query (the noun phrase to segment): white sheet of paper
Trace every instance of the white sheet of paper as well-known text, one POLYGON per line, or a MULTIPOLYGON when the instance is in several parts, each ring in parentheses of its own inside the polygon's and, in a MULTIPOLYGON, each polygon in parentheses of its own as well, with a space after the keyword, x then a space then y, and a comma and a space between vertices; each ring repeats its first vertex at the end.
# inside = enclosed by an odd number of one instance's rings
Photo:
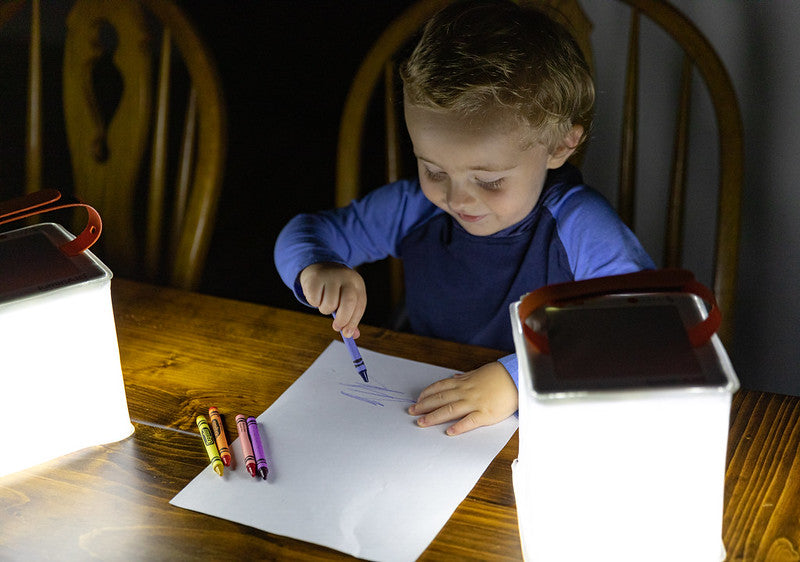
POLYGON ((374 560, 414 560, 421 555, 517 428, 517 420, 514 416, 498 424, 455 437, 444 435, 446 426, 419 428, 406 410, 426 385, 454 374, 452 370, 360 349, 371 379, 365 384, 356 373, 343 343, 335 340, 294 384, 257 418, 269 466, 268 480, 250 477, 245 469, 238 439, 230 446, 236 463, 220 477, 209 466, 172 499, 171 504, 248 525, 268 532, 330 547, 354 556, 374 560))

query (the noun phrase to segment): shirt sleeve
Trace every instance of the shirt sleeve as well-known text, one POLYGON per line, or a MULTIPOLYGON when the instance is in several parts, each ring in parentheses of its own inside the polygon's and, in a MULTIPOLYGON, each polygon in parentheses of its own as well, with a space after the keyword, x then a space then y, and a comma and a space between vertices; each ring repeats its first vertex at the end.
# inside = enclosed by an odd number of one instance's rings
POLYGON ((557 218, 559 236, 564 246, 575 281, 579 280, 628 273, 655 268, 654 263, 632 231, 623 223, 613 208, 601 194, 585 186, 574 186, 550 210, 557 218))
MULTIPOLYGON (((504 367, 508 372, 516 386, 519 392, 518 363, 516 354, 512 354, 507 356, 503 357, 498 360, 504 367)), ((513 414, 517 417, 519 417, 519 412, 518 410, 513 414)))
POLYGON ((424 197, 417 180, 402 180, 379 188, 345 207, 316 213, 300 214, 291 219, 278 235, 274 250, 274 261, 280 277, 300 301, 307 304, 298 280, 300 272, 306 267, 314 263, 327 262, 339 263, 351 267, 397 255, 400 243, 405 235, 418 224, 440 211, 424 197))
POLYGON ((501 358, 498 361, 508 372, 518 389, 519 389, 519 374, 518 363, 516 354, 512 354, 501 358))

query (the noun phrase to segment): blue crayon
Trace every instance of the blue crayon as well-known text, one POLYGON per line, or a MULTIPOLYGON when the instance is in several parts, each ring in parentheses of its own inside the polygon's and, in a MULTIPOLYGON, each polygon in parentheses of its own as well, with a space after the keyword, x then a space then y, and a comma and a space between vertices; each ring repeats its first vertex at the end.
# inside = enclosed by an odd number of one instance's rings
MULTIPOLYGON (((356 371, 365 382, 369 382, 367 370, 358 348, 353 338, 345 337, 340 331, 340 334, 347 349, 352 359, 356 371)), ((335 319, 335 312, 333 315, 335 319)))
POLYGON ((256 460, 256 471, 265 480, 267 479, 268 467, 263 447, 258 428, 257 422, 255 417, 250 416, 247 419, 248 434, 251 442, 256 460))

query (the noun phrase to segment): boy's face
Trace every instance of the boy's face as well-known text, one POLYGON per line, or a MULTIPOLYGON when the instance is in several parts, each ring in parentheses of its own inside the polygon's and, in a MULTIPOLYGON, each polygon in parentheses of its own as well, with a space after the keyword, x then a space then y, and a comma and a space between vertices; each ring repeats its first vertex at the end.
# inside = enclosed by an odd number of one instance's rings
POLYGON ((559 167, 569 155, 551 156, 544 144, 536 143, 525 149, 522 145, 523 131, 519 126, 507 127, 489 122, 479 125, 467 123, 459 116, 412 105, 405 103, 405 118, 418 163, 420 181, 423 193, 431 202, 449 214, 470 234, 481 236, 491 235, 519 222, 532 211, 542 190, 548 169, 559 167))

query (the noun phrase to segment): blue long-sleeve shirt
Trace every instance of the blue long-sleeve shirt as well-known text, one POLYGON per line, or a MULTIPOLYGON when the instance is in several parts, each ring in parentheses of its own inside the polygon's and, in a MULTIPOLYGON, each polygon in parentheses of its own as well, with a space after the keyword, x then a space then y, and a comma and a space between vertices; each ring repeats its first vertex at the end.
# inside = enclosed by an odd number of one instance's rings
MULTIPOLYGON (((407 313, 411 329, 418 334, 510 351, 514 349, 508 306, 524 294, 548 284, 631 272, 654 267, 652 260, 601 194, 584 185, 577 169, 568 164, 549 173, 542 193, 532 212, 520 222, 490 236, 475 236, 465 231, 454 219, 431 203, 422 193, 418 180, 402 180, 382 187, 343 208, 296 216, 284 227, 275 244, 275 262, 280 276, 300 301, 308 305, 299 282, 299 272, 312 263, 333 262, 352 267, 392 256, 402 258, 404 266, 407 313)), ((500 360, 518 386, 518 367, 514 353, 500 360)))

